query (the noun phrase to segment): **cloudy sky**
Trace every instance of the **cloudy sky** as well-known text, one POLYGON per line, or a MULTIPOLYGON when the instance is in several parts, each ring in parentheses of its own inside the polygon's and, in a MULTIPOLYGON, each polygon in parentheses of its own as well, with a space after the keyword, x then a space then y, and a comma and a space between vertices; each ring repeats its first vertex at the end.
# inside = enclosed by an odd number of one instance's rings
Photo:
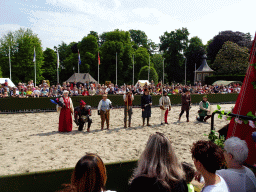
POLYGON ((44 50, 46 47, 53 48, 63 41, 68 44, 73 41, 79 41, 92 30, 100 33, 117 29, 124 30, 135 29, 144 31, 151 40, 159 44, 159 37, 166 31, 170 31, 184 27, 188 29, 190 37, 197 36, 202 39, 204 44, 220 32, 225 30, 240 31, 245 33, 249 32, 254 37, 256 29, 255 20, 255 10, 256 0, 0 0, 0 37, 10 31, 18 30, 21 27, 30 28, 36 33, 41 40, 44 50))

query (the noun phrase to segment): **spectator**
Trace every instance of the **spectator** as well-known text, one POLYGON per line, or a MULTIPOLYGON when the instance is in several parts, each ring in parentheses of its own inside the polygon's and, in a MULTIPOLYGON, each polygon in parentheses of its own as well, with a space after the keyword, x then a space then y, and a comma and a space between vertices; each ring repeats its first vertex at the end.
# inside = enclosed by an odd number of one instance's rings
POLYGON ((200 140, 193 144, 192 149, 191 147, 192 159, 194 160, 194 164, 197 170, 203 177, 205 181, 205 184, 202 190, 202 191, 207 192, 229 192, 229 189, 225 181, 220 175, 216 174, 216 170, 218 170, 222 164, 224 159, 223 157, 223 153, 221 149, 221 148, 211 141, 206 141, 200 140))
POLYGON ((79 160, 76 165, 71 177, 71 184, 65 184, 65 189, 60 191, 65 192, 101 192, 105 191, 105 187, 107 179, 106 169, 104 164, 102 160, 98 155, 90 153, 88 153, 79 160))
POLYGON ((25 90, 21 89, 21 92, 19 94, 19 98, 26 98, 26 92, 23 91, 25 90))
POLYGON ((192 164, 184 162, 182 162, 182 166, 185 173, 186 181, 188 188, 188 192, 194 192, 194 188, 192 184, 191 183, 193 179, 195 176, 195 171, 192 165, 192 164))
POLYGON ((171 191, 178 192, 185 191, 187 192, 188 190, 186 183, 184 179, 185 175, 181 165, 178 161, 170 141, 164 134, 156 132, 150 136, 145 149, 141 155, 139 160, 138 165, 134 172, 133 176, 130 183, 130 192, 139 192, 143 191, 148 192, 164 192, 171 191))
POLYGON ((251 170, 244 166, 243 165, 243 164, 247 158, 248 154, 248 148, 246 142, 236 137, 232 137, 228 139, 227 139, 224 144, 224 155, 227 165, 228 169, 224 169, 217 171, 217 174, 224 178, 231 192, 256 192, 256 179, 254 174, 251 170))
POLYGON ((90 91, 89 89, 89 94, 90 96, 94 96, 96 93, 96 91, 92 85, 90 91))
POLYGON ((36 86, 34 92, 33 90, 34 96, 34 97, 38 97, 42 94, 41 93, 38 86, 36 86))
POLYGON ((54 97, 57 97, 58 95, 58 91, 57 86, 55 87, 54 88, 52 92, 52 96, 54 97))
POLYGON ((41 92, 41 96, 44 97, 48 97, 48 90, 47 92, 46 87, 44 87, 41 92))
POLYGON ((89 93, 87 89, 85 87, 85 89, 82 93, 83 96, 89 96, 89 93))

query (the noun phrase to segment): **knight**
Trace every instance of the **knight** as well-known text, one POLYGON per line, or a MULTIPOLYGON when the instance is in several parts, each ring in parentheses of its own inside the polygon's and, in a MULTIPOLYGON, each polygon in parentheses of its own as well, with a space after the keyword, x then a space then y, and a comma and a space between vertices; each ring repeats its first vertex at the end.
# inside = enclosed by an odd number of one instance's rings
POLYGON ((86 104, 82 99, 80 102, 80 106, 78 106, 73 110, 75 111, 74 114, 74 119, 75 119, 74 121, 78 127, 78 131, 82 131, 85 123, 87 122, 88 124, 87 132, 90 132, 90 128, 92 121, 91 117, 90 119, 91 113, 91 107, 90 105, 86 105, 86 104))

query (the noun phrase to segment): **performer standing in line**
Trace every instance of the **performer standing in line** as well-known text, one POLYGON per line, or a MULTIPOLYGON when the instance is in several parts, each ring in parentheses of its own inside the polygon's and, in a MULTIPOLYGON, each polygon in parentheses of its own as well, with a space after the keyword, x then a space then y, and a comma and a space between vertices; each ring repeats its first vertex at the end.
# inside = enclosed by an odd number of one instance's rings
POLYGON ((91 113, 91 107, 90 105, 86 105, 86 104, 82 99, 80 102, 80 106, 79 106, 74 109, 75 113, 74 114, 74 120, 75 118, 74 122, 80 127, 78 127, 78 131, 82 131, 83 129, 84 124, 87 122, 88 122, 88 125, 87 132, 90 132, 90 128, 92 121, 92 119, 90 119, 91 113))
POLYGON ((74 113, 74 109, 73 105, 72 100, 68 95, 69 92, 65 90, 63 93, 63 97, 60 98, 60 101, 64 104, 63 107, 62 107, 58 105, 58 111, 60 111, 59 122, 59 131, 62 132, 68 132, 72 131, 72 114, 74 113))
POLYGON ((124 114, 124 128, 127 128, 127 114, 129 117, 129 122, 128 127, 131 127, 131 123, 132 109, 132 103, 134 99, 134 97, 132 93, 132 92, 131 88, 126 94, 124 94, 123 98, 125 103, 124 114))
POLYGON ((168 112, 169 111, 171 110, 171 103, 170 99, 167 95, 167 91, 164 90, 163 92, 163 96, 160 98, 159 103, 161 111, 161 125, 165 124, 163 123, 168 124, 167 120, 168 112))
POLYGON ((104 122, 106 121, 108 131, 109 129, 109 122, 110 114, 110 110, 112 107, 112 102, 108 99, 107 98, 107 94, 103 94, 103 99, 99 102, 98 109, 98 115, 102 116, 101 117, 101 130, 103 130, 104 126, 104 122))
POLYGON ((178 121, 182 120, 181 119, 182 114, 183 116, 184 111, 186 111, 186 114, 187 122, 189 122, 189 114, 191 99, 190 95, 190 91, 187 89, 186 88, 185 93, 182 94, 182 98, 180 99, 182 99, 182 103, 181 112, 179 116, 179 120, 178 121))
POLYGON ((207 122, 205 121, 211 117, 211 112, 210 108, 211 108, 210 104, 207 100, 207 96, 205 96, 207 95, 203 96, 203 101, 200 102, 199 105, 200 110, 198 111, 199 117, 198 119, 197 117, 197 120, 203 122, 201 121, 207 122))
POLYGON ((151 116, 151 112, 152 98, 149 94, 149 92, 147 88, 145 90, 144 88, 144 93, 142 97, 141 95, 141 104, 142 112, 143 124, 144 127, 145 123, 145 118, 147 118, 147 126, 152 126, 149 123, 149 119, 151 116))

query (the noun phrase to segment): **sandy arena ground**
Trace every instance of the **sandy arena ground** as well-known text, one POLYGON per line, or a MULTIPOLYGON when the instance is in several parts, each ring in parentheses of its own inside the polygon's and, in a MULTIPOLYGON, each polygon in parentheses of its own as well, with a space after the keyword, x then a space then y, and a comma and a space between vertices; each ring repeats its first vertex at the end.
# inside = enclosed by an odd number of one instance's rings
MULTIPOLYGON (((210 119, 205 123, 198 123, 195 119, 198 110, 198 106, 192 106, 190 113, 190 123, 186 122, 185 113, 182 117, 181 122, 177 122, 178 116, 180 112, 180 106, 174 106, 169 113, 168 118, 169 125, 160 126, 160 108, 152 108, 151 127, 141 127, 142 122, 141 115, 141 109, 137 108, 133 109, 132 127, 123 129, 123 109, 113 109, 110 114, 110 130, 100 130, 100 116, 97 115, 97 111, 93 110, 92 115, 93 123, 91 127, 91 133, 84 131, 78 133, 76 124, 73 122, 73 131, 69 133, 58 133, 58 112, 40 113, 14 114, 0 114, 0 120, 1 124, 0 129, 0 175, 6 175, 55 169, 74 167, 77 161, 87 152, 96 153, 100 155, 105 163, 138 159, 145 146, 149 136, 156 131, 165 133, 171 140, 180 161, 186 161, 192 163, 190 152, 190 145, 194 142, 200 139, 208 139, 204 134, 209 134, 210 128, 210 119)), ((215 119, 215 128, 218 130, 227 124, 227 121, 218 119, 216 114, 215 119)), ((222 109, 229 111, 234 104, 222 104, 222 109)), ((215 109, 216 105, 211 106, 215 109)))

